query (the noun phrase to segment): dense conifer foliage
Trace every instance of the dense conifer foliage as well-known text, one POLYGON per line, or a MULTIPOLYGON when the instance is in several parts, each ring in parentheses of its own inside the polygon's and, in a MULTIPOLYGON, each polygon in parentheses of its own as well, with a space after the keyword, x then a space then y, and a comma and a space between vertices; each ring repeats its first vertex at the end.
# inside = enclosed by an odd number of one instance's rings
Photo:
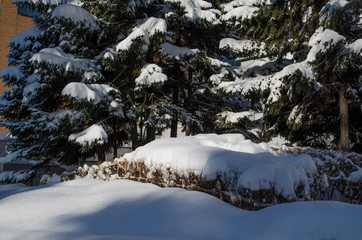
POLYGON ((307 1, 251 0, 217 1, 195 0, 120 0, 100 1, 88 0, 78 1, 70 0, 56 1, 16 0, 16 4, 29 4, 39 9, 39 14, 34 20, 36 26, 13 38, 10 44, 9 66, 1 71, 0 77, 11 90, 4 93, 0 100, 1 125, 6 126, 14 137, 9 146, 15 159, 37 160, 43 162, 55 160, 68 164, 96 155, 99 160, 104 160, 108 151, 117 157, 117 148, 128 142, 135 148, 153 140, 165 130, 170 128, 172 137, 176 137, 178 127, 182 126, 185 134, 239 132, 254 140, 268 140, 274 136, 282 136, 290 141, 305 145, 334 148, 346 151, 361 144, 361 64, 361 2, 355 0, 307 1))

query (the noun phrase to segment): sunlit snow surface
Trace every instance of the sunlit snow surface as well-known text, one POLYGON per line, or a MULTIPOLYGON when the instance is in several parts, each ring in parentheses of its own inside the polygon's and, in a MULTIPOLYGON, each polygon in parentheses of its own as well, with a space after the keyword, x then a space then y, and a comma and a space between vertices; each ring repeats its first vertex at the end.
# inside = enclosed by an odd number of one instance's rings
POLYGON ((233 239, 273 239, 288 240, 322 239, 349 240, 362 239, 362 206, 335 202, 306 202, 283 204, 254 212, 245 211, 234 207, 218 199, 202 193, 189 191, 177 188, 160 188, 154 185, 122 180, 108 182, 88 179, 81 179, 58 184, 27 188, 21 184, 0 186, 0 239, 55 240, 81 239, 86 240, 129 239, 176 239, 180 240, 189 239, 220 239, 224 240, 233 239))
POLYGON ((222 135, 210 134, 201 134, 196 136, 168 139, 159 139, 139 148, 132 152, 125 155, 117 161, 125 160, 133 162, 142 161, 152 171, 156 169, 168 169, 173 172, 183 175, 187 175, 191 172, 197 175, 201 175, 206 179, 211 180, 216 179, 217 174, 232 174, 237 180, 237 185, 255 191, 262 189, 269 189, 272 185, 277 193, 281 194, 288 199, 295 199, 295 189, 302 184, 308 194, 309 190, 309 183, 316 172, 316 167, 312 159, 309 155, 303 154, 296 156, 285 156, 281 154, 277 156, 271 153, 270 146, 264 143, 256 144, 246 139, 242 134, 226 134, 222 135))

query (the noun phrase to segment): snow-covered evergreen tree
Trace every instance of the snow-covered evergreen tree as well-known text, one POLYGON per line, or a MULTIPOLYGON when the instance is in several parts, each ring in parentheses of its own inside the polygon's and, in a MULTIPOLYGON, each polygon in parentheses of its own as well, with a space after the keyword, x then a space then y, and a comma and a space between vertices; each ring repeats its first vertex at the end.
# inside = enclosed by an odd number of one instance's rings
POLYGON ((164 95, 161 89, 167 78, 162 69, 156 62, 160 60, 158 52, 159 45, 165 41, 165 35, 167 27, 164 19, 160 18, 162 15, 162 6, 159 1, 112 1, 106 2, 92 1, 88 1, 88 3, 94 13, 98 15, 108 22, 112 37, 108 44, 107 49, 100 54, 100 59, 104 76, 111 81, 114 86, 122 93, 122 100, 124 104, 125 117, 124 121, 117 121, 123 131, 130 139, 134 148, 145 142, 151 141, 155 138, 156 132, 161 131, 166 127, 165 123, 166 113, 161 109, 164 102, 164 95), (104 15, 105 12, 110 12, 112 15, 104 15))
POLYGON ((214 131, 214 125, 216 114, 220 112, 220 105, 221 101, 220 97, 216 95, 213 89, 215 85, 211 78, 212 75, 220 72, 221 68, 229 65, 218 60, 218 42, 224 33, 222 25, 219 20, 220 12, 216 5, 202 0, 193 1, 185 0, 165 0, 168 10, 165 15, 168 27, 167 42, 161 45, 160 49, 162 58, 164 59, 162 64, 169 79, 167 83, 169 88, 172 92, 170 96, 172 100, 168 107, 169 114, 172 118, 171 123, 171 137, 177 137, 177 125, 181 123, 184 127, 186 135, 194 134, 200 132, 207 132, 214 131))
MULTIPOLYGON (((153 140, 156 134, 170 126, 172 136, 176 136, 178 122, 185 126, 187 134, 203 131, 206 120, 210 130, 213 126, 212 115, 211 108, 220 109, 220 105, 209 104, 210 99, 206 95, 216 97, 210 90, 211 84, 209 77, 214 73, 219 71, 221 66, 228 65, 210 57, 217 57, 218 43, 222 29, 217 19, 219 12, 209 3, 202 1, 128 1, 128 5, 124 4, 120 11, 124 13, 123 17, 114 18, 112 23, 119 37, 104 54, 103 61, 104 75, 107 75, 123 94, 128 120, 124 124, 125 129, 132 140, 134 148, 143 143, 153 140), (202 34, 208 29, 213 32, 213 37, 202 34), (118 29, 118 25, 123 27, 118 29)), ((117 1, 104 4, 104 9, 122 6, 121 4, 115 5, 117 1)))
POLYGON ((45 162, 56 160, 69 164, 76 162, 81 158, 97 155, 99 160, 104 160, 106 152, 112 149, 116 157, 118 146, 131 139, 134 148, 152 140, 166 128, 171 128, 171 137, 177 137, 177 126, 181 123, 187 135, 202 132, 240 132, 253 139, 269 138, 270 134, 281 135, 294 142, 317 146, 330 146, 339 144, 340 150, 349 150, 349 139, 355 144, 359 143, 362 129, 359 122, 361 117, 361 2, 354 0, 295 1, 247 0, 222 1, 188 0, 114 0, 106 1, 84 0, 16 0, 16 4, 29 4, 39 9, 39 14, 34 20, 36 26, 13 38, 10 45, 9 66, 1 71, 0 76, 11 89, 2 95, 0 101, 0 114, 3 118, 1 125, 8 127, 14 137, 10 144, 10 149, 17 158, 33 159, 45 162), (229 66, 232 60, 241 66, 229 66))
MULTIPOLYGON (((102 75, 100 67, 96 63, 95 58, 103 48, 99 44, 106 39, 107 26, 82 7, 72 4, 61 4, 57 7, 54 1, 35 1, 38 8, 43 10, 40 15, 34 19, 36 26, 22 35, 14 37, 11 43, 11 48, 9 60, 9 67, 4 69, 1 74, 7 85, 11 87, 12 91, 5 92, 2 97, 0 112, 4 117, 3 125, 9 128, 14 138, 10 145, 11 151, 16 152, 18 158, 32 159, 47 162, 51 160, 57 160, 69 164, 78 162, 79 158, 91 156, 97 151, 99 160, 104 159, 108 138, 114 131, 111 119, 123 118, 122 105, 119 92, 110 86, 102 75)), ((26 0, 21 4, 28 4, 26 0)))
POLYGON ((219 87, 230 92, 240 92, 245 96, 253 96, 263 104, 266 112, 264 119, 264 131, 282 135, 291 141, 314 146, 330 147, 337 143, 338 139, 345 139, 340 141, 340 150, 348 150, 347 130, 339 132, 349 125, 353 126, 354 137, 350 139, 357 144, 361 130, 359 124, 354 123, 362 111, 354 106, 360 105, 361 48, 360 5, 359 1, 333 1, 255 1, 251 7, 249 2, 235 1, 225 5, 224 9, 231 8, 222 17, 227 18, 234 11, 235 7, 240 8, 250 7, 255 8, 253 12, 237 18, 231 18, 237 38, 223 39, 220 43, 220 47, 232 50, 242 60, 242 76, 232 83, 222 83, 219 87), (348 110, 347 104, 352 111, 348 122, 347 112, 341 113, 342 108, 348 110))

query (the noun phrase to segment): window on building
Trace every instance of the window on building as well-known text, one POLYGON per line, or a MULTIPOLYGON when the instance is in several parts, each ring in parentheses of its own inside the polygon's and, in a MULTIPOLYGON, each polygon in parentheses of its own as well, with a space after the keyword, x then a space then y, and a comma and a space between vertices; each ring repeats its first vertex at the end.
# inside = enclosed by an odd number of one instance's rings
POLYGON ((18 14, 25 16, 31 17, 35 17, 38 13, 37 9, 35 8, 29 7, 31 6, 20 4, 22 5, 18 5, 18 14))

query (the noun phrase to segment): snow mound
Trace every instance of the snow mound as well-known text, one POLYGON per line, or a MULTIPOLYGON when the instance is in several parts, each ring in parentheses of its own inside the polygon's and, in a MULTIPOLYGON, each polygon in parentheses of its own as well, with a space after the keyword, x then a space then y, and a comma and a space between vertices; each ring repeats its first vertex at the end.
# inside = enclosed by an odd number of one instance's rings
POLYGON ((159 139, 137 149, 133 152, 124 155, 123 159, 119 159, 120 162, 124 159, 137 162, 143 161, 147 167, 151 168, 168 169, 185 175, 189 172, 200 174, 207 180, 215 180, 218 174, 234 174, 238 179, 237 184, 241 187, 254 191, 273 188, 287 199, 296 199, 296 189, 302 185, 307 193, 309 188, 309 183, 316 172, 316 167, 311 157, 307 155, 291 156, 276 156, 271 153, 272 151, 266 143, 258 144, 253 143, 240 134, 230 134, 220 135, 206 134, 189 137, 185 137, 174 139, 159 139))
POLYGON ((46 240, 50 239, 63 240, 74 239, 91 240, 100 239, 187 240, 196 239, 223 240, 246 239, 250 240, 263 239, 292 239, 297 240, 318 239, 353 240, 361 238, 362 206, 335 202, 310 202, 283 204, 253 212, 238 209, 218 199, 203 193, 176 188, 161 188, 154 185, 123 180, 106 182, 88 179, 82 179, 62 183, 28 188, 21 184, 0 186, 0 224, 1 238, 9 240, 21 239, 34 240, 46 240))

